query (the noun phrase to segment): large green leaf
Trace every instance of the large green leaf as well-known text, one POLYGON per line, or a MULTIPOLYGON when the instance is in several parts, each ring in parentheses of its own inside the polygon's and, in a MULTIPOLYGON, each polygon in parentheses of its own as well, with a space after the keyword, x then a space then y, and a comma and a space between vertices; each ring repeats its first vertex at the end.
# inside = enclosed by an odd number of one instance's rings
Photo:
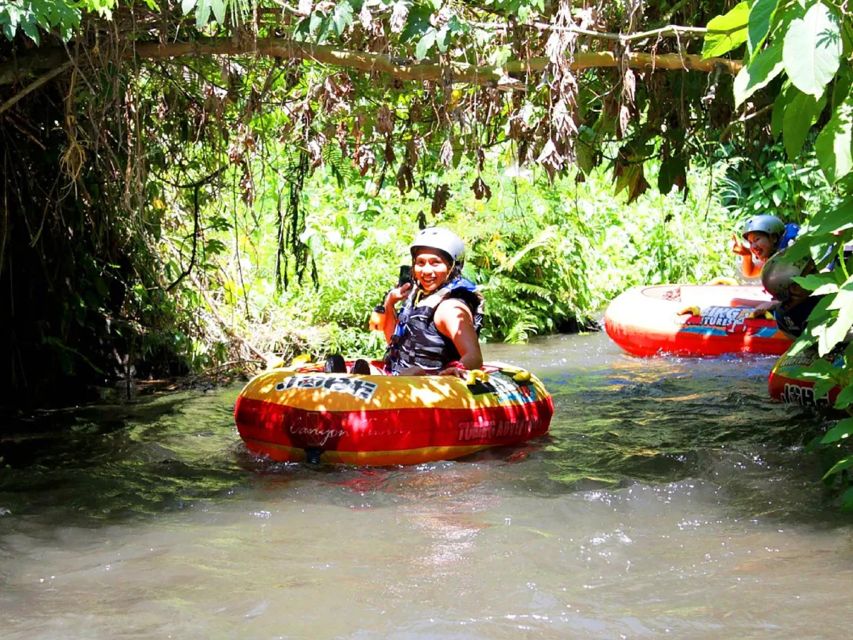
POLYGON ((840 27, 836 17, 823 3, 817 3, 810 8, 802 18, 793 21, 784 37, 783 60, 786 71, 793 84, 803 92, 818 97, 822 95, 826 86, 832 79, 838 70, 842 51, 842 43, 840 27))
POLYGON ((738 4, 727 13, 716 17, 709 21, 707 25, 708 30, 705 36, 702 53, 703 58, 707 58, 719 56, 733 50, 747 41, 747 28, 750 10, 749 3, 744 1, 738 4))
POLYGON ((199 0, 196 9, 196 25, 198 29, 202 29, 209 21, 212 9, 211 6, 211 0, 199 0))
POLYGON ((225 20, 226 0, 210 0, 211 9, 213 13, 215 20, 220 24, 224 24, 225 20))
POLYGON ((821 211, 815 214, 810 222, 811 234, 820 235, 835 234, 853 227, 853 197, 849 197, 843 201, 834 209, 827 211, 821 211))
POLYGON ((843 388, 839 394, 836 399, 835 407, 839 409, 844 409, 848 407, 853 401, 853 383, 843 388))
POLYGON ((831 274, 813 274, 803 277, 796 277, 794 280, 806 290, 815 292, 816 295, 833 294, 838 291, 838 286, 831 274))
POLYGON ((783 120, 783 142, 789 158, 794 159, 800 152, 812 125, 824 106, 825 100, 817 100, 814 96, 798 91, 785 109, 783 120))
POLYGON ((421 38, 416 45, 415 56, 417 60, 421 60, 426 57, 430 49, 432 48, 436 41, 437 32, 434 28, 430 28, 421 38))
POLYGON ((786 82, 780 94, 776 98, 773 104, 771 118, 771 134, 775 141, 782 135, 784 114, 788 105, 796 94, 800 93, 790 82, 786 82))
POLYGON ((823 331, 819 332, 818 352, 822 355, 827 353, 846 337, 847 333, 853 326, 853 275, 840 289, 829 304, 829 309, 837 310, 838 314, 834 322, 822 327, 823 331))
POLYGON ((749 11, 748 26, 748 46, 753 55, 758 51, 769 33, 771 21, 779 0, 756 0, 749 11))
POLYGON ((848 468, 853 467, 853 455, 844 458, 835 463, 824 475, 822 479, 826 479, 835 474, 843 470, 848 468))
POLYGON ((823 436, 820 441, 823 444, 827 444, 848 438, 853 431, 853 418, 845 418, 838 423, 823 436))
POLYGON ((853 167, 853 92, 849 92, 845 99, 835 110, 829 122, 818 136, 815 145, 816 154, 822 170, 829 182, 835 183, 849 173, 853 167))
POLYGON ((783 69, 781 41, 777 40, 768 47, 757 54, 752 62, 742 68, 734 80, 733 89, 736 106, 740 106, 745 100, 757 90, 762 88, 775 78, 783 69))
POLYGON ((353 23, 353 8, 349 1, 340 1, 336 6, 332 16, 332 20, 335 31, 338 36, 342 35, 347 28, 353 23))
POLYGON ((411 8, 408 14, 406 24, 400 36, 402 42, 406 42, 421 38, 431 28, 430 19, 432 12, 432 7, 421 3, 416 3, 411 8))
POLYGON ((841 510, 845 511, 849 511, 853 510, 853 486, 849 486, 841 495, 840 500, 840 506, 841 510))

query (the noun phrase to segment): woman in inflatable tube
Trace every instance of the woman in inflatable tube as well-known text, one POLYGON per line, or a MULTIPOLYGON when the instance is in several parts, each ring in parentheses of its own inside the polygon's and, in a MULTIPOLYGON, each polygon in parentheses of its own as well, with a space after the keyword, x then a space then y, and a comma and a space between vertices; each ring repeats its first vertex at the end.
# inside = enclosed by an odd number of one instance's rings
POLYGON ((464 243, 456 234, 444 228, 434 227, 421 230, 410 245, 412 261, 412 282, 407 282, 393 289, 385 296, 382 328, 389 346, 385 360, 387 369, 394 375, 452 375, 465 378, 467 371, 482 368, 483 360, 478 338, 483 318, 483 298, 474 284, 461 276, 464 259, 464 243), (403 304, 398 314, 395 306, 402 300, 403 304))
POLYGON ((328 356, 324 367, 319 363, 304 363, 267 370, 251 380, 241 392, 235 405, 235 422, 248 450, 276 461, 318 463, 322 462, 379 466, 420 463, 454 459, 493 447, 516 445, 548 433, 554 402, 540 381, 528 371, 500 363, 484 363, 478 340, 483 300, 473 284, 460 276, 464 245, 456 235, 445 229, 433 228, 419 231, 411 245, 413 282, 401 283, 385 296, 382 313, 376 313, 370 325, 383 331, 389 344, 385 361, 355 360, 350 371, 341 355, 328 356))

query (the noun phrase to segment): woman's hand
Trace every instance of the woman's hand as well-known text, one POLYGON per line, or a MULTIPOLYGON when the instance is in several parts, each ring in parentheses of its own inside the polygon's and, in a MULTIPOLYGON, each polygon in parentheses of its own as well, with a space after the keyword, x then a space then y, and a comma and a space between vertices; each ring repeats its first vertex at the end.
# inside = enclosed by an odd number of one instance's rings
POLYGON ((737 255, 743 256, 745 255, 749 255, 750 251, 735 234, 732 234, 732 240, 731 251, 737 255))
POLYGON ((767 314, 771 314, 771 320, 772 318, 772 312, 781 304, 777 301, 772 301, 770 302, 765 302, 759 303, 749 315, 748 317, 752 319, 761 319, 766 318, 767 314))
POLYGON ((444 369, 439 372, 439 375, 452 375, 463 379, 467 378, 468 373, 467 369, 456 366, 451 365, 444 369))
POLYGON ((413 285, 407 282, 400 286, 390 290, 387 295, 385 300, 386 308, 389 304, 393 307, 399 302, 407 297, 411 290, 413 285))

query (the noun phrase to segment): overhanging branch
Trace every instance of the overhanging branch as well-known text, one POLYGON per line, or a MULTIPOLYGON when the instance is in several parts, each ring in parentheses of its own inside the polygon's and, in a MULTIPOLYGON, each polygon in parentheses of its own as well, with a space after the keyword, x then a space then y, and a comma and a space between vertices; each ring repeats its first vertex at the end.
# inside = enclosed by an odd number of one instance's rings
MULTIPOLYGON (((400 80, 417 81, 449 79, 453 82, 477 84, 496 83, 511 88, 524 85, 523 77, 530 72, 541 72, 550 61, 543 57, 509 61, 504 66, 476 65, 454 62, 446 66, 433 62, 421 62, 370 52, 348 50, 326 45, 314 45, 283 38, 270 38, 244 42, 227 39, 206 38, 192 41, 165 43, 156 42, 138 43, 125 54, 124 58, 151 59, 164 59, 191 56, 220 55, 258 55, 289 59, 309 60, 334 66, 368 72, 386 73, 400 80)), ((620 58, 612 52, 579 52, 574 55, 570 68, 577 70, 623 66, 638 69, 690 70, 708 73, 720 70, 734 75, 741 69, 742 62, 721 58, 704 59, 697 55, 672 53, 662 54, 631 52, 620 58)), ((0 66, 0 85, 15 82, 28 73, 37 73, 56 66, 57 52, 37 52, 32 55, 0 66)))
MULTIPOLYGON (((316 45, 284 39, 263 39, 256 42, 244 44, 222 39, 218 40, 207 39, 193 42, 160 44, 150 43, 137 45, 136 52, 141 59, 157 59, 195 55, 237 55, 254 53, 288 59, 312 60, 321 63, 368 72, 383 72, 401 80, 437 80, 449 77, 454 82, 479 84, 498 83, 512 84, 513 80, 529 72, 542 71, 550 61, 543 57, 511 61, 502 66, 476 65, 453 62, 448 67, 432 62, 417 62, 376 53, 347 50, 325 45, 316 45)), ((611 52, 581 52, 575 54, 570 67, 575 70, 616 67, 621 64, 640 69, 679 69, 712 72, 719 69, 735 75, 742 66, 740 62, 721 58, 703 59, 697 55, 630 53, 622 60, 611 52)))

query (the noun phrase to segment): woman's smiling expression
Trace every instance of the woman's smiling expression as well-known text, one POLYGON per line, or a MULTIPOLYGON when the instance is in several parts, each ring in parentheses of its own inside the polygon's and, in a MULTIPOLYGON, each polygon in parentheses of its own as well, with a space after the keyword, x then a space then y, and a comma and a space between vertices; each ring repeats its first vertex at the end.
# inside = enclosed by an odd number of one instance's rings
POLYGON ((450 274, 451 266, 443 256, 431 249, 425 248, 416 251, 413 261, 413 276, 419 285, 425 292, 430 293, 436 290, 445 283, 450 274))
POLYGON ((775 244, 778 239, 775 235, 771 236, 763 232, 752 231, 746 234, 746 239, 750 245, 750 249, 755 259, 764 262, 774 253, 775 244))

